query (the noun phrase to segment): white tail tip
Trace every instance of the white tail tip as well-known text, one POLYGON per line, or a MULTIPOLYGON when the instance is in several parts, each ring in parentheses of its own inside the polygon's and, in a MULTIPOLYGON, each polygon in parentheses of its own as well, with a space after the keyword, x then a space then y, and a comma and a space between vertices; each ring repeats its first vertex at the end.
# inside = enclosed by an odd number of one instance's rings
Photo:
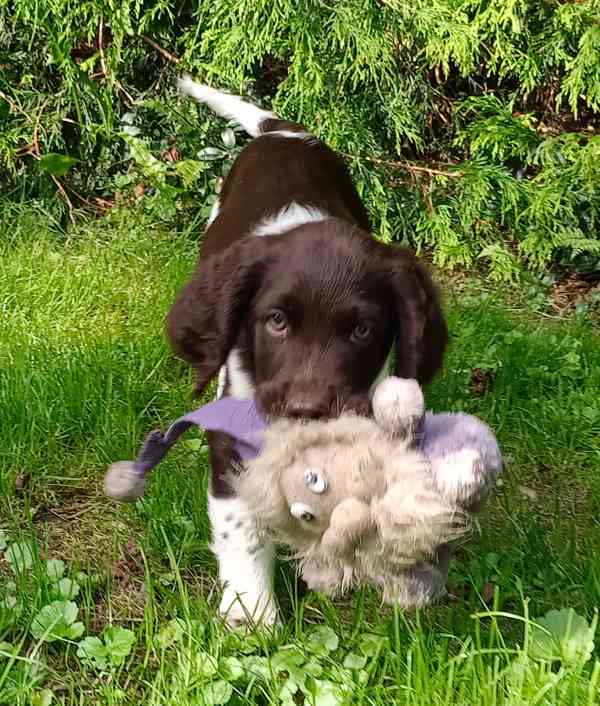
POLYGON ((261 124, 267 119, 276 117, 275 115, 243 100, 241 97, 229 94, 196 82, 187 74, 183 74, 178 80, 177 84, 179 92, 192 98, 206 105, 218 115, 227 119, 232 119, 242 126, 249 135, 255 137, 261 134, 261 124))

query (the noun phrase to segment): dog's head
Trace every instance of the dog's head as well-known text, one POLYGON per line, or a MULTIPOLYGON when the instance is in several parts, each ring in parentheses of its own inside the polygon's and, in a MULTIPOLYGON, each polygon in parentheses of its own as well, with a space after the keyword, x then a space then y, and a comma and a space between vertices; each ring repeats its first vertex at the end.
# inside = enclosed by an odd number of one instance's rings
POLYGON ((420 263, 406 250, 378 243, 368 234, 340 220, 330 219, 304 225, 282 236, 245 237, 222 252, 200 260, 197 269, 168 314, 168 335, 176 351, 195 368, 199 394, 221 367, 234 347, 240 351, 242 363, 256 387, 257 405, 267 416, 313 418, 336 416, 344 409, 365 413, 369 411, 369 391, 388 358, 394 343, 395 363, 389 372, 427 384, 441 365, 448 332, 432 281, 420 263))

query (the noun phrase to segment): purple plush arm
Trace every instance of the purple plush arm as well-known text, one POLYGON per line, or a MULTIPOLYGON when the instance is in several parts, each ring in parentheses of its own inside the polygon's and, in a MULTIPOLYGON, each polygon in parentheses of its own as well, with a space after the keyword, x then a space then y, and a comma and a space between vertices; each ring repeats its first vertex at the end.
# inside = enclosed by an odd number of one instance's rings
POLYGON ((119 500, 134 501, 145 493, 146 476, 164 457, 182 434, 192 426, 196 425, 205 430, 225 432, 235 440, 235 447, 242 461, 247 461, 257 456, 262 447, 262 433, 266 426, 266 422, 258 412, 253 400, 239 400, 232 398, 221 398, 181 417, 171 424, 164 435, 160 429, 151 431, 144 441, 135 461, 124 461, 113 464, 108 469, 105 480, 105 488, 107 495, 119 500))
POLYGON ((474 416, 461 413, 449 413, 433 414, 428 412, 425 417, 424 434, 421 448, 430 460, 431 470, 439 490, 447 497, 467 508, 473 507, 485 497, 502 470, 502 456, 495 436, 486 424, 474 416))

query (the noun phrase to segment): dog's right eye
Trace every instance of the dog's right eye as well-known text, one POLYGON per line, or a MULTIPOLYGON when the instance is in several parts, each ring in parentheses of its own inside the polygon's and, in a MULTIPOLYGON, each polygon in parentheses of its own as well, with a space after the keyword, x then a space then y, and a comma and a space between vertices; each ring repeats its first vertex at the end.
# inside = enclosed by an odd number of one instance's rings
POLYGON ((272 311, 269 315, 266 321, 266 327, 269 332, 270 333, 275 336, 282 336, 286 334, 288 326, 287 318, 283 312, 277 309, 272 311))
POLYGON ((351 336, 352 340, 359 342, 365 342, 371 337, 372 330, 371 326, 367 323, 361 322, 356 325, 352 332, 351 336))

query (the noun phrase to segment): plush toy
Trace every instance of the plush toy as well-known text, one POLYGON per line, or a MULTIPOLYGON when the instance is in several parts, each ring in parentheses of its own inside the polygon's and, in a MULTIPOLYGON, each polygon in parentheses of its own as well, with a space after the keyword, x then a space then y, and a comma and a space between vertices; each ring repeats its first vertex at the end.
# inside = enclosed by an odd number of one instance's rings
POLYGON ((301 422, 281 420, 268 426, 251 401, 222 398, 176 421, 164 435, 155 431, 148 437, 136 462, 121 462, 110 467, 106 480, 107 495, 129 501, 143 494, 146 475, 187 428, 195 423, 205 429, 224 431, 233 437, 244 466, 231 473, 229 481, 253 511, 260 526, 293 550, 308 587, 333 595, 358 584, 371 583, 381 588, 384 601, 407 607, 425 606, 444 591, 452 543, 468 533, 472 514, 481 507, 501 470, 501 456, 495 437, 486 425, 470 415, 425 413, 423 395, 416 381, 390 377, 377 386, 373 399, 374 420, 345 413, 334 420, 301 422))

